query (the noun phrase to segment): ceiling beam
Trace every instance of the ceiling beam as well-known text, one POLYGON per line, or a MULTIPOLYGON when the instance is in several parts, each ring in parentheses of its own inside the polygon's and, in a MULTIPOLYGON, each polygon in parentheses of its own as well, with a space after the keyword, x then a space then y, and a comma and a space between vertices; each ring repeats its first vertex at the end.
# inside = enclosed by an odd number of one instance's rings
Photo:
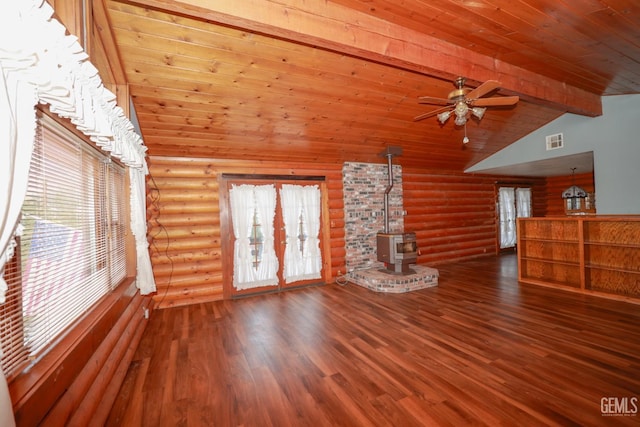
POLYGON ((499 60, 418 32, 328 1, 282 0, 244 0, 240 1, 218 0, 133 0, 136 4, 215 22, 323 48, 453 81, 457 76, 465 76, 468 82, 478 84, 486 80, 499 80, 502 84, 502 93, 511 95, 515 94, 528 101, 550 107, 560 111, 589 116, 597 116, 603 114, 600 96, 499 60))

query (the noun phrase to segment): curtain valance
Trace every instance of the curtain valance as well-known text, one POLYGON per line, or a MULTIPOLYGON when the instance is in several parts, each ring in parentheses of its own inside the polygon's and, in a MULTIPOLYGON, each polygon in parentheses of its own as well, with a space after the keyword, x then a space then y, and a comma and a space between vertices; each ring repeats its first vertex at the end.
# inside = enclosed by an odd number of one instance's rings
MULTIPOLYGON (((41 0, 3 1, 0 13, 0 136, 2 140, 0 146, 0 303, 4 302, 6 286, 1 274, 7 261, 13 256, 15 245, 14 235, 20 230, 18 220, 25 193, 36 125, 35 106, 39 103, 49 105, 52 112, 71 121, 82 132, 104 150, 130 167, 148 173, 145 158, 146 147, 122 109, 116 105, 116 96, 104 86, 96 68, 89 62, 88 57, 75 36, 68 35, 64 26, 52 17, 54 12, 49 4, 41 0)), ((143 281, 149 285, 144 294, 156 289, 151 277, 143 281)), ((144 215, 144 201, 142 206, 133 206, 136 215, 144 215)), ((136 238, 142 237, 138 231, 136 238)))

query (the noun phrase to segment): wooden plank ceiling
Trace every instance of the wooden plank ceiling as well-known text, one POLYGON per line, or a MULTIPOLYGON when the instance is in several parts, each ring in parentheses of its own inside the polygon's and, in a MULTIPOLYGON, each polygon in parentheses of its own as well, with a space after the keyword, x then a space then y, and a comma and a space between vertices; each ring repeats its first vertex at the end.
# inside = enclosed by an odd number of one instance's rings
POLYGON ((632 0, 402 0, 339 0, 327 1, 283 0, 142 0, 135 2, 104 0, 108 19, 149 155, 328 163, 351 161, 382 162, 378 155, 389 144, 403 147, 403 155, 396 160, 406 166, 461 171, 566 112, 595 116, 601 114, 600 96, 640 93, 640 5, 632 0), (439 107, 417 103, 418 96, 447 97, 457 76, 467 76, 469 88, 490 79, 502 81, 502 88, 492 96, 519 95, 522 100, 514 107, 490 107, 481 121, 470 119, 465 129, 471 143, 462 145, 465 128, 455 126, 452 119, 442 126, 434 116, 414 123, 413 117, 439 107))

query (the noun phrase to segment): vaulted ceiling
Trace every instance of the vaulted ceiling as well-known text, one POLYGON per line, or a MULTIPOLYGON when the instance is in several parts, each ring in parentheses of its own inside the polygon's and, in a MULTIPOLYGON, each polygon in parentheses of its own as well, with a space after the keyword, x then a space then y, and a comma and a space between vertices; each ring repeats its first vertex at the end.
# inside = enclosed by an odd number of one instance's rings
POLYGON ((633 0, 363 0, 145 0, 133 1, 105 0, 107 29, 112 33, 144 139, 151 155, 304 162, 380 162, 379 154, 389 145, 401 146, 404 154, 396 161, 407 166, 461 171, 567 112, 592 116, 601 115, 601 96, 640 93, 640 4, 633 0), (487 80, 500 80, 502 87, 488 96, 518 95, 521 101, 514 107, 490 107, 481 120, 470 119, 465 127, 455 126, 452 119, 441 125, 435 116, 415 122, 413 117, 441 107, 418 103, 418 96, 444 97, 455 88, 452 82, 459 76, 466 76, 469 89, 487 80), (466 131, 470 143, 461 143, 466 131))

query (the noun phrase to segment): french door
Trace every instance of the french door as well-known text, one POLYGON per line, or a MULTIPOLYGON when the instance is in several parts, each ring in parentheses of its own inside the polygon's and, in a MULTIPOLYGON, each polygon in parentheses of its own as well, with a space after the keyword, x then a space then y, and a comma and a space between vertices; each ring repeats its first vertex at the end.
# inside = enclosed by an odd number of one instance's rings
POLYGON ((531 217, 531 188, 501 187, 498 190, 498 222, 499 226, 498 230, 499 246, 501 250, 511 248, 515 248, 517 239, 516 232, 516 219, 519 217, 531 217))
POLYGON ((260 292, 268 292, 315 283, 321 283, 323 278, 321 214, 321 187, 320 182, 253 179, 228 179, 226 183, 229 213, 227 226, 229 238, 226 247, 230 259, 225 282, 227 288, 226 293, 235 296, 260 292))

